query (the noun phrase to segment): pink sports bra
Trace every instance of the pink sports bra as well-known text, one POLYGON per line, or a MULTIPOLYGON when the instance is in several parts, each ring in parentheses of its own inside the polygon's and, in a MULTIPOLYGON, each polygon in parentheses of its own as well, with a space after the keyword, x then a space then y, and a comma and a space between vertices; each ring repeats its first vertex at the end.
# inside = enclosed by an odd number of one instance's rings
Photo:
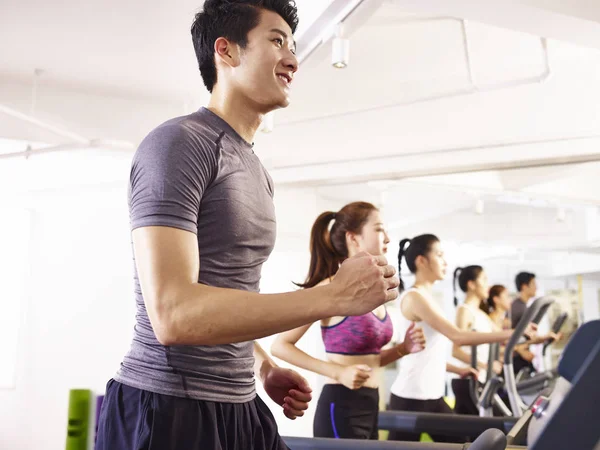
POLYGON ((324 326, 321 327, 322 338, 324 343, 326 352, 339 354, 354 355, 379 354, 383 346, 387 344, 391 339, 393 334, 393 325, 386 309, 385 319, 381 319, 371 312, 361 316, 347 316, 339 323, 328 327, 324 326))

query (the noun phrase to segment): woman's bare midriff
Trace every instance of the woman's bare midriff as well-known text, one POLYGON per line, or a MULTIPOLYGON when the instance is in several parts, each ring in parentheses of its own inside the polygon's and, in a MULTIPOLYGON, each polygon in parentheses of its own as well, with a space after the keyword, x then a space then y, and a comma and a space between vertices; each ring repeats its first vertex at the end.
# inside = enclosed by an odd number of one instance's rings
MULTIPOLYGON (((362 364, 367 365, 372 368, 371 376, 365 383, 363 386, 371 388, 378 388, 380 383, 380 355, 347 355, 328 353, 325 355, 329 361, 345 366, 349 366, 362 364)), ((341 384, 337 381, 326 377, 326 384, 341 384)))

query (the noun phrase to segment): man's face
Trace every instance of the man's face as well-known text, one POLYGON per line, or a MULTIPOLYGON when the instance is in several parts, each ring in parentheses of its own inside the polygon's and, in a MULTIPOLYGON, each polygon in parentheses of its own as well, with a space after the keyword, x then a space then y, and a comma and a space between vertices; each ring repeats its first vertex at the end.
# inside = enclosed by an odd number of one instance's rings
POLYGON ((240 53, 240 64, 232 70, 233 80, 238 91, 242 93, 258 110, 264 113, 279 108, 287 107, 290 102, 290 88, 294 75, 298 68, 298 62, 295 55, 295 44, 290 27, 281 16, 271 11, 261 10, 259 24, 248 33, 247 46, 240 53))
POLYGON ((529 297, 535 297, 537 292, 537 285, 536 280, 534 277, 527 286, 526 289, 527 294, 528 292, 529 297))

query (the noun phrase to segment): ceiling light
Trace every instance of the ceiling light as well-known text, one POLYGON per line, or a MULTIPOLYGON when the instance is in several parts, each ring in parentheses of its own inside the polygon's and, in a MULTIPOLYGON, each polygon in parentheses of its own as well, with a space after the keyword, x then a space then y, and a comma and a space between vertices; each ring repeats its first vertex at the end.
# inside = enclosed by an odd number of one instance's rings
POLYGON ((349 62, 350 43, 348 39, 343 38, 343 26, 341 23, 337 25, 335 32, 335 36, 332 42, 332 66, 339 69, 346 68, 349 62))
POLYGON ((484 211, 484 203, 483 199, 477 199, 476 203, 475 204, 475 211, 477 215, 483 215, 484 211))

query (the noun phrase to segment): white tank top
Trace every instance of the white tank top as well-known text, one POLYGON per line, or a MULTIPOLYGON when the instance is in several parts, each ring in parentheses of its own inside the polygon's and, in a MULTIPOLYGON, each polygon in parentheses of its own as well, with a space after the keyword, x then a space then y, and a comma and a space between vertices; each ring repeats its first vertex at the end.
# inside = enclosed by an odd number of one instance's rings
MULTIPOLYGON (((426 340, 426 347, 423 351, 405 356, 399 362, 399 369, 398 374, 391 388, 391 392, 397 396, 410 399, 427 400, 439 399, 444 396, 445 386, 446 363, 450 352, 450 341, 443 335, 432 328, 423 321, 416 322, 423 330, 426 340)), ((401 312, 398 324, 402 337, 411 323, 401 312)), ((430 305, 442 315, 444 314, 442 308, 432 300, 430 305)), ((418 289, 412 288, 403 293, 400 299, 400 306, 408 293, 418 289)))
MULTIPOLYGON (((488 333, 493 331, 493 328, 491 320, 483 311, 469 304, 465 303, 459 307, 466 308, 472 316, 472 322, 471 331, 488 333)), ((481 344, 477 346, 477 360, 487 366, 489 358, 489 344, 481 344)), ((480 381, 486 382, 487 374, 485 370, 480 371, 480 381)), ((462 350, 471 356, 471 346, 461 346, 462 350)), ((471 365, 457 359, 458 364, 463 367, 470 367, 471 365)))

